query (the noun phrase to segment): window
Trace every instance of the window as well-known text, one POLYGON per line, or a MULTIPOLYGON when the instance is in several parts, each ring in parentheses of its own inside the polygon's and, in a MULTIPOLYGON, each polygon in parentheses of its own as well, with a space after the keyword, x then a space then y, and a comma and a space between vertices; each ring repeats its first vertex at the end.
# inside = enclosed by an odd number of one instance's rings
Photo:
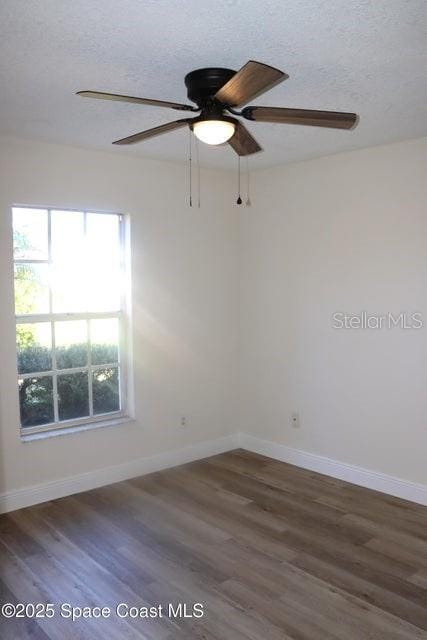
POLYGON ((126 308, 125 285, 124 220, 122 215, 92 212, 22 207, 13 207, 13 216, 16 334, 21 433, 25 434, 110 420, 126 415, 126 308))

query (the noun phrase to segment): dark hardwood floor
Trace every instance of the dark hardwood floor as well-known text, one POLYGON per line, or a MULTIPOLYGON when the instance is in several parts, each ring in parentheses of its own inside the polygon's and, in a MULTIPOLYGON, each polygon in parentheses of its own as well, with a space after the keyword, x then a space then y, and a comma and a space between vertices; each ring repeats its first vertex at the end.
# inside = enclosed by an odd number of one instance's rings
POLYGON ((427 638, 427 508, 239 450, 197 462, 0 516, 0 602, 5 603, 54 603, 56 612, 53 618, 0 619, 1 640, 143 640, 405 640, 427 638), (103 619, 88 618, 74 622, 60 615, 61 602, 77 607, 111 607, 111 617, 103 619), (163 605, 164 618, 118 618, 114 609, 120 603, 140 607, 163 605), (189 612, 198 601, 204 604, 203 618, 169 618, 167 605, 186 602, 189 612))

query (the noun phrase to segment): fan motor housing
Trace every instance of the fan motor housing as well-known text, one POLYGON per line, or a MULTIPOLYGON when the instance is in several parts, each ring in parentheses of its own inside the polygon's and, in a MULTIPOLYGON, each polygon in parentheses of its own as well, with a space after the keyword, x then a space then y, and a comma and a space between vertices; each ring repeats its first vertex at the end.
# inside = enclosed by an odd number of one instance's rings
POLYGON ((199 106, 203 107, 217 92, 224 85, 236 74, 236 71, 224 68, 204 68, 197 69, 189 73, 185 76, 185 84, 187 88, 187 92, 188 98, 199 106))

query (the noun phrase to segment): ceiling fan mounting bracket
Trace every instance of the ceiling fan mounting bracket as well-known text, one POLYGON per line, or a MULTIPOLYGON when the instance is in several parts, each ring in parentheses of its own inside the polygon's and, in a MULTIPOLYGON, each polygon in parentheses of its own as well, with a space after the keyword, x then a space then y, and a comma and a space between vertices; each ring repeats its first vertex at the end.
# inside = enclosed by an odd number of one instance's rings
POLYGON ((185 84, 187 88, 188 99, 197 104, 201 108, 213 103, 212 97, 216 94, 218 90, 226 84, 237 72, 228 68, 207 68, 197 69, 189 73, 185 77, 185 84))
POLYGON ((238 116, 242 116, 243 112, 243 110, 240 111, 233 108, 233 107, 226 105, 225 104, 225 109, 232 114, 238 116))
POLYGON ((253 107, 246 107, 238 114, 240 115, 246 119, 249 120, 254 120, 254 118, 252 114, 253 112, 253 107))

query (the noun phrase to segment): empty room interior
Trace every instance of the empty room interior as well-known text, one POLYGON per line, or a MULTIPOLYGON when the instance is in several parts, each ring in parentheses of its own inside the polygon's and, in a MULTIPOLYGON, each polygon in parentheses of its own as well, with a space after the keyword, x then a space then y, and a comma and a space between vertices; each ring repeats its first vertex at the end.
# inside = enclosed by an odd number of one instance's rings
POLYGON ((9 640, 427 640, 427 4, 425 0, 264 0, 170 1, 138 0, 1 0, 0 11, 0 639, 9 640))

